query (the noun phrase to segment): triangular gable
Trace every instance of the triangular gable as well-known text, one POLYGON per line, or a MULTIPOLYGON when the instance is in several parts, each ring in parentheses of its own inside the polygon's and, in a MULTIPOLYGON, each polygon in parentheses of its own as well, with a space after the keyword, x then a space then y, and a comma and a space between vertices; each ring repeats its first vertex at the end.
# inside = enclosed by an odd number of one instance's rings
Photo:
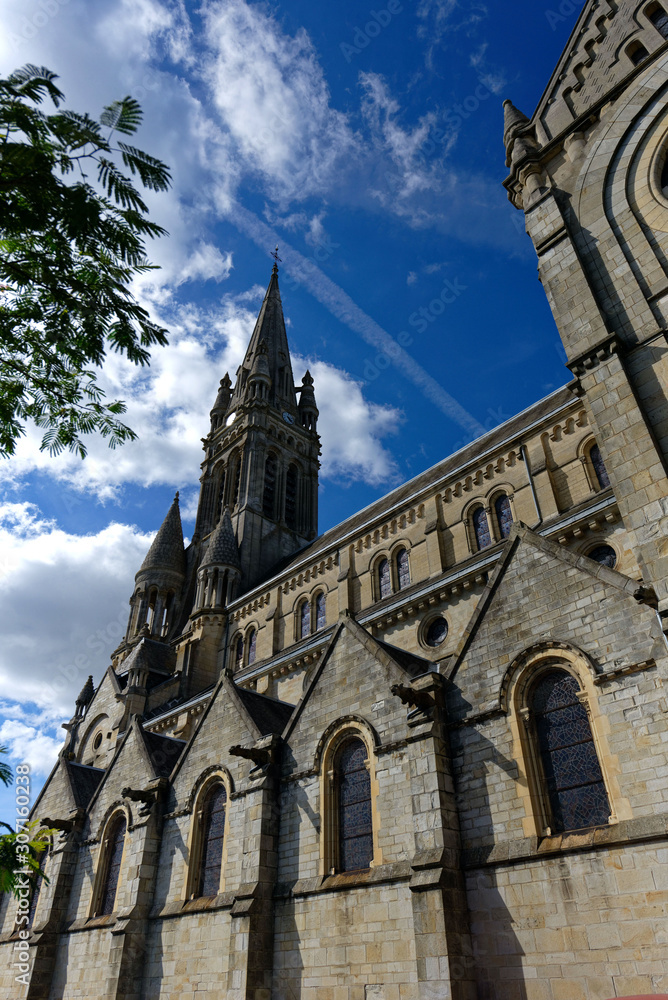
POLYGON ((305 715, 317 715, 317 727, 321 732, 336 718, 361 712, 370 718, 374 705, 381 701, 390 708, 384 715, 388 724, 394 725, 397 719, 405 720, 405 710, 398 699, 391 694, 392 684, 408 684, 412 678, 432 668, 428 662, 376 639, 348 613, 344 613, 338 622, 326 649, 311 677, 283 735, 285 742, 304 724, 305 715), (328 674, 332 673, 331 690, 323 693, 324 681, 328 674))
POLYGON ((40 792, 31 810, 31 818, 33 819, 48 815, 52 818, 65 818, 76 809, 77 805, 66 766, 67 762, 63 758, 59 757, 40 792))
POLYGON ((252 697, 252 693, 238 688, 231 678, 223 674, 198 722, 172 775, 172 783, 176 783, 178 776, 187 762, 189 771, 198 769, 200 763, 215 764, 230 760, 229 747, 236 743, 250 747, 271 732, 281 733, 279 726, 284 725, 285 715, 292 712, 292 706, 276 701, 276 725, 268 727, 270 708, 263 704, 261 709, 255 702, 260 697, 264 703, 272 700, 261 696, 252 697), (211 741, 207 736, 207 730, 213 730, 215 736, 211 741), (212 744, 218 759, 211 760, 212 744), (197 756, 202 756, 203 760, 198 763, 197 756), (261 716, 258 723, 254 715, 261 716))
POLYGON ((455 681, 461 697, 460 707, 463 714, 473 714, 498 709, 502 682, 509 665, 525 650, 538 642, 566 643, 584 652, 600 674, 665 655, 665 644, 653 610, 633 599, 639 585, 636 581, 538 535, 521 523, 514 526, 502 555, 463 634, 454 656, 449 679, 455 681))
MULTIPOLYGON (((618 84, 633 71, 627 58, 619 55, 625 41, 639 32, 639 24, 636 19, 637 5, 626 3, 618 4, 609 0, 588 0, 579 17, 557 65, 541 98, 532 120, 543 128, 549 140, 569 127, 576 118, 598 101, 602 100, 618 84)), ((553 9, 545 11, 545 16, 555 30, 568 17, 553 9)), ((662 41, 657 32, 655 41, 659 45, 662 41)))

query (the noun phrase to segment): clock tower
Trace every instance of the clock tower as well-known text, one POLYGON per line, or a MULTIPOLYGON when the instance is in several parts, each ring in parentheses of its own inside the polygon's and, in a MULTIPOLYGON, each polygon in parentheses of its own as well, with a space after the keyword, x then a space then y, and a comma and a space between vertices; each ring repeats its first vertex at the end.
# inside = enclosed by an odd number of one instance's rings
POLYGON ((205 543, 228 508, 239 552, 241 575, 239 593, 260 583, 291 556, 317 536, 318 478, 320 443, 317 427, 318 414, 311 375, 307 371, 301 386, 295 386, 278 282, 278 267, 275 262, 262 306, 234 387, 228 375, 223 377, 211 415, 211 430, 205 439, 196 538, 205 543))

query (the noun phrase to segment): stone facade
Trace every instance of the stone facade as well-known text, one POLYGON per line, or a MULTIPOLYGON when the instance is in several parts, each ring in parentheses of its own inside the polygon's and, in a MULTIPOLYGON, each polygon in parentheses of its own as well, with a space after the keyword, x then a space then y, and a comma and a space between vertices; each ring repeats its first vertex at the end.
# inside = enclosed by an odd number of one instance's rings
POLYGON ((29 986, 15 981, 16 907, 10 899, 2 904, 1 995, 39 1000, 196 1000, 474 1000, 598 1000, 626 994, 668 992, 668 625, 668 375, 666 347, 668 276, 668 13, 658 3, 588 2, 534 117, 504 105, 509 197, 522 210, 574 379, 566 386, 317 538, 318 415, 312 378, 294 386, 276 268, 235 384, 223 378, 204 443, 200 505, 193 542, 184 550, 177 496, 135 580, 127 632, 99 686, 81 692, 61 756, 35 807, 35 816, 58 827, 31 922, 29 986), (345 749, 362 755, 353 783, 342 762, 345 749), (211 820, 214 797, 224 804, 224 827, 211 820), (365 863, 345 861, 351 842, 365 863))

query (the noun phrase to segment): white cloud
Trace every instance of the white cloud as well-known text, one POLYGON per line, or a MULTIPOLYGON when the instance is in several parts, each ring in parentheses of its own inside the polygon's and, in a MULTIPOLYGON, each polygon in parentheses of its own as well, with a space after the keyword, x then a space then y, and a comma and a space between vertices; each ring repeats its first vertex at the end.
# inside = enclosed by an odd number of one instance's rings
POLYGON ((73 535, 62 530, 31 503, 0 503, 0 595, 3 611, 0 621, 0 697, 8 701, 30 702, 43 709, 70 717, 74 700, 90 673, 98 682, 109 661, 109 655, 124 634, 129 610, 128 605, 133 580, 153 537, 129 525, 113 523, 94 535, 73 535))
POLYGON ((205 7, 206 37, 210 52, 201 71, 210 88, 211 98, 224 129, 229 133, 244 164, 266 182, 268 195, 277 202, 301 199, 328 189, 334 181, 339 184, 341 172, 358 143, 344 114, 331 107, 329 90, 309 36, 302 28, 293 38, 282 31, 277 21, 261 7, 238 0, 220 0, 205 7))
POLYGON ((54 764, 63 740, 55 738, 36 728, 19 721, 6 719, 0 727, 0 745, 6 747, 10 758, 19 763, 27 763, 33 775, 44 776, 48 775, 54 764))
POLYGON ((406 282, 409 286, 414 284, 418 281, 418 276, 416 272, 410 271, 407 276, 406 282))

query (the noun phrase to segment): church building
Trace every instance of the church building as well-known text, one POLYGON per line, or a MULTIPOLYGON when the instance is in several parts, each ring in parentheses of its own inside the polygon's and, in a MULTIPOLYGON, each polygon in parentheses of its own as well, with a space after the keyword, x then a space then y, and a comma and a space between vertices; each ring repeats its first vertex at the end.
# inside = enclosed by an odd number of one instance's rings
POLYGON ((32 813, 55 833, 44 863, 48 878, 31 893, 28 984, 16 983, 17 910, 6 896, 0 912, 0 996, 34 1000, 585 1000, 668 992, 668 0, 588 0, 532 118, 504 102, 509 200, 523 214, 572 375, 569 383, 322 535, 318 535, 318 411, 313 378, 294 382, 276 265, 236 380, 222 378, 204 443, 198 515, 192 542, 184 546, 177 494, 132 584, 127 631, 96 689, 90 679, 77 700, 63 749, 32 813))

